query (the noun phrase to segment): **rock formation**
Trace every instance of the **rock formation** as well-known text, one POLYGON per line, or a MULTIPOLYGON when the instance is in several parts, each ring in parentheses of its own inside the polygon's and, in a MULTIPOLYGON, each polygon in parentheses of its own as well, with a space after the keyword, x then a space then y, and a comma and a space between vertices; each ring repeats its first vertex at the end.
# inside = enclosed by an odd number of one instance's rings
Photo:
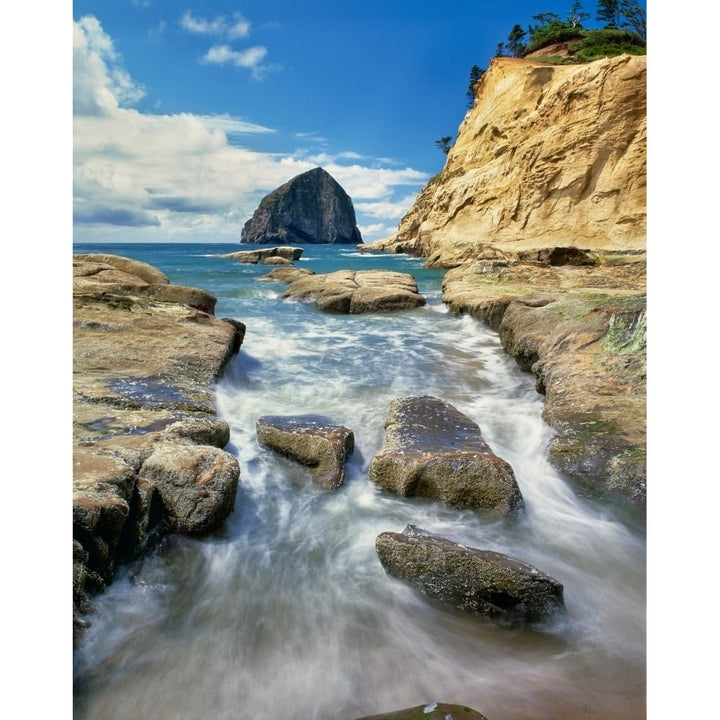
POLYGON ((302 416, 266 416, 259 418, 256 424, 258 440, 262 446, 269 448, 310 468, 315 482, 325 489, 335 489, 343 483, 345 461, 354 451, 354 433, 347 428, 333 424, 329 419, 321 416, 304 415, 302 416))
POLYGON ((538 390, 546 394, 545 418, 558 432, 550 448, 552 460, 587 494, 608 496, 643 505, 646 497, 645 436, 646 369, 645 313, 646 183, 646 56, 624 55, 580 65, 553 65, 529 59, 495 58, 476 86, 475 104, 465 117, 443 170, 427 184, 399 225, 397 235, 359 248, 403 252, 426 258, 426 265, 450 268, 443 283, 443 299, 456 314, 466 312, 484 320, 499 333, 505 349, 536 376, 538 390))
POLYGON ((508 463, 495 455, 483 439, 478 425, 451 405, 434 397, 407 397, 392 401, 385 425, 385 440, 382 448, 370 461, 369 478, 379 486, 403 496, 417 496, 435 500, 459 508, 469 507, 483 510, 488 516, 503 517, 515 514, 523 505, 523 500, 512 469, 508 463))
POLYGON ((386 572, 415 586, 424 594, 463 610, 494 619, 512 622, 537 622, 549 617, 564 607, 562 584, 526 563, 496 552, 467 547, 409 525, 402 533, 384 532, 376 538, 376 550, 386 572))
POLYGON ((557 432, 549 448, 553 463, 565 472, 583 494, 618 498, 643 506, 646 498, 646 322, 645 259, 643 254, 617 258, 619 265, 606 258, 607 265, 593 267, 569 265, 555 267, 533 261, 489 259, 448 270, 443 282, 443 298, 453 312, 472 314, 497 330, 505 350, 516 359, 521 368, 535 374, 537 390, 546 396, 543 417, 557 432))
POLYGON ((466 114, 442 171, 428 183, 385 246, 399 243, 403 251, 428 258, 428 265, 450 267, 477 256, 486 244, 506 252, 568 245, 591 250, 646 249, 646 57, 624 55, 581 65, 550 65, 544 62, 495 57, 477 85, 474 107, 466 114))
POLYGON ((85 615, 91 608, 90 596, 102 591, 113 578, 118 565, 137 556, 166 532, 202 535, 217 528, 233 509, 240 471, 236 458, 223 450, 230 438, 227 423, 215 417, 215 398, 211 388, 231 356, 240 349, 245 327, 237 321, 216 319, 212 314, 217 299, 203 290, 171 285, 164 274, 147 264, 114 255, 75 255, 74 259, 73 502, 74 613, 76 635, 87 623, 85 615))
POLYGON ((334 178, 321 168, 316 168, 295 177, 264 197, 251 219, 246 222, 241 235, 242 243, 253 244, 279 243, 286 244, 317 244, 321 243, 344 244, 362 244, 361 234, 356 224, 355 212, 351 199, 334 178))
POLYGON ((267 280, 275 280, 287 283, 289 288, 280 297, 302 300, 314 300, 318 309, 329 312, 354 314, 411 309, 425 305, 426 299, 418 293, 418 286, 412 275, 388 270, 365 270, 357 271, 343 270, 319 275, 307 269, 281 268, 272 271, 260 279, 267 280))
POLYGON ((271 248, 249 250, 217 255, 216 257, 232 259, 236 260, 241 263, 254 264, 262 263, 265 264, 284 264, 280 261, 285 261, 289 264, 301 257, 303 252, 303 248, 289 247, 275 247, 271 248))

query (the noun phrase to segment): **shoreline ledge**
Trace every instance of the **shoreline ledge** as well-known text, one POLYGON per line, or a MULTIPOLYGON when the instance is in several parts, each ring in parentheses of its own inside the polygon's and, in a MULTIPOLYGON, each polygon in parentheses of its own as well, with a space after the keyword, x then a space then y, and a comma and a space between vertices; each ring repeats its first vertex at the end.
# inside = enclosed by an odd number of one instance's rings
POLYGON ((236 457, 222 449, 229 443, 229 425, 216 417, 216 402, 213 388, 231 357, 239 351, 246 330, 242 322, 214 317, 216 298, 204 290, 171 284, 163 272, 145 263, 110 254, 86 254, 73 256, 73 635, 75 644, 88 624, 92 596, 104 591, 120 565, 138 557, 168 533, 205 535, 220 527, 234 506, 240 471, 236 457))

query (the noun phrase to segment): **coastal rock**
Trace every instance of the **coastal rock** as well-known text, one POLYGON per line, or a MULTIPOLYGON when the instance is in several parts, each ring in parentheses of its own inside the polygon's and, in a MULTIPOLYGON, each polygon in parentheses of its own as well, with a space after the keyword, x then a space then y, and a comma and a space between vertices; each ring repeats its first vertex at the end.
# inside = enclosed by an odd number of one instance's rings
POLYGON ((477 258, 480 247, 486 243, 507 253, 571 245, 597 251, 642 250, 646 249, 646 56, 623 55, 578 65, 552 65, 534 60, 496 57, 475 87, 475 106, 466 113, 442 171, 427 184, 400 223, 394 239, 384 242, 384 250, 400 242, 406 252, 426 258, 429 266, 452 267, 477 258))
POLYGON ((241 263, 251 264, 266 263, 272 260, 276 261, 280 259, 291 263, 296 260, 300 259, 303 253, 303 249, 301 248, 287 246, 287 247, 260 248, 251 250, 239 251, 231 253, 216 255, 216 257, 233 259, 241 263))
POLYGON ((344 482, 344 467, 346 460, 354 451, 354 433, 346 427, 333 424, 328 418, 312 415, 301 416, 264 416, 257 420, 256 427, 258 440, 260 444, 311 469, 314 481, 324 489, 335 489, 344 482))
POLYGON ((449 604, 461 610, 478 614, 492 619, 511 622, 536 622, 548 618, 564 607, 563 588, 561 583, 528 564, 500 553, 465 546, 408 525, 402 533, 384 532, 376 538, 376 550, 382 565, 388 574, 410 583, 427 596, 449 604))
POLYGON ((228 453, 215 447, 189 445, 185 446, 164 445, 157 448, 144 462, 137 478, 145 482, 156 490, 166 512, 169 531, 193 535, 206 534, 218 528, 231 512, 235 501, 240 471, 237 459, 228 453))
POLYGON ((535 375, 537 390, 545 395, 544 419, 557 431, 549 447, 551 461, 564 472, 583 494, 609 497, 642 506, 646 500, 646 380, 647 372, 645 254, 616 254, 604 257, 600 266, 561 266, 509 260, 479 262, 449 270, 443 280, 443 299, 453 312, 469 314, 487 322, 498 334, 505 350, 515 358, 521 368, 535 375))
POLYGON ((118 565, 136 557, 167 531, 202 533, 217 527, 232 509, 237 485, 237 459, 222 450, 230 438, 227 423, 215 417, 215 398, 212 386, 243 341, 245 327, 240 321, 214 318, 215 297, 200 289, 171 285, 164 274, 150 265, 119 256, 91 254, 74 256, 73 315, 73 456, 73 583, 75 639, 88 622, 85 614, 93 608, 90 598, 112 581, 118 565))
POLYGON ((370 460, 369 477, 378 486, 403 496, 417 496, 435 500, 458 508, 474 508, 484 511, 488 516, 498 518, 515 515, 524 504, 513 470, 507 462, 495 455, 483 439, 478 425, 450 404, 431 396, 399 398, 392 401, 385 425, 385 439, 382 449, 370 460))
POLYGON ((356 223, 355 212, 350 198, 334 178, 321 168, 316 168, 293 178, 263 198, 258 208, 242 229, 242 243, 251 244, 286 243, 313 244, 327 243, 338 244, 353 244, 362 243, 362 238, 356 223))
POLYGON ((356 720, 449 720, 488 720, 484 715, 466 706, 446 703, 437 703, 433 702, 406 709, 359 718, 356 720))
POLYGON ((273 270, 261 279, 276 280, 287 283, 288 287, 281 297, 309 301, 314 300, 318 309, 328 312, 356 314, 411 309, 425 305, 426 299, 419 294, 417 284, 412 275, 388 270, 363 270, 359 271, 343 270, 330 273, 318 274, 302 269, 282 269, 273 270))

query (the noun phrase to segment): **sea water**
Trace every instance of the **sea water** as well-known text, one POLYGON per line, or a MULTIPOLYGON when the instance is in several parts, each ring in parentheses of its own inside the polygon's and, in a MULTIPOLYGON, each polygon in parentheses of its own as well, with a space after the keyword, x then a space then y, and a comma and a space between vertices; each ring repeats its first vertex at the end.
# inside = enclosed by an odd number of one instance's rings
POLYGON ((451 315, 441 301, 441 271, 423 268, 421 259, 359 251, 349 246, 306 246, 296 266, 316 270, 388 268, 414 274, 428 305, 414 310, 353 316, 320 313, 313 304, 280 298, 286 285, 261 278, 271 269, 213 256, 241 249, 238 245, 75 245, 75 252, 110 252, 151 263, 166 273, 172 283, 200 287, 217 296, 216 316, 237 318, 248 326, 244 343, 217 386, 218 414, 231 425, 230 451, 240 459, 241 476, 235 509, 221 529, 206 539, 171 537, 145 559, 121 569, 107 593, 95 599, 97 610, 74 660, 76 720, 211 720, 343 720, 438 701, 472 706, 492 720, 584 718, 637 719, 645 716, 645 537, 644 526, 616 507, 583 499, 547 461, 552 431, 542 419, 543 398, 535 392, 534 379, 504 353, 496 334, 477 319, 451 315), (457 510, 427 500, 399 497, 375 487, 367 476, 370 460, 382 445, 385 419, 392 398, 428 394, 448 401, 478 423, 491 448, 512 465, 527 506, 517 522, 490 522, 472 510, 457 510), (373 546, 380 531, 401 532, 408 522, 470 546, 502 552, 529 563, 563 583, 567 613, 537 628, 508 628, 436 603, 384 572, 373 546), (261 415, 322 414, 354 431, 356 448, 347 465, 344 485, 332 492, 314 486, 307 470, 258 446, 254 424, 261 415))

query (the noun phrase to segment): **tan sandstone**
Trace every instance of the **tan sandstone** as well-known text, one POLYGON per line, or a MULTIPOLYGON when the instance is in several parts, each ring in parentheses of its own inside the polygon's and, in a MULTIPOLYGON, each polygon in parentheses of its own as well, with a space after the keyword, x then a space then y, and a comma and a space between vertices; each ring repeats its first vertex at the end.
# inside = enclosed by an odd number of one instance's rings
POLYGON ((429 265, 451 267, 474 257, 485 244, 507 252, 563 245, 606 251, 646 249, 646 56, 623 55, 582 65, 550 65, 538 61, 495 57, 477 85, 475 106, 466 114, 442 171, 428 183, 400 224, 396 235, 380 243, 379 247, 394 248, 427 258, 429 265))

